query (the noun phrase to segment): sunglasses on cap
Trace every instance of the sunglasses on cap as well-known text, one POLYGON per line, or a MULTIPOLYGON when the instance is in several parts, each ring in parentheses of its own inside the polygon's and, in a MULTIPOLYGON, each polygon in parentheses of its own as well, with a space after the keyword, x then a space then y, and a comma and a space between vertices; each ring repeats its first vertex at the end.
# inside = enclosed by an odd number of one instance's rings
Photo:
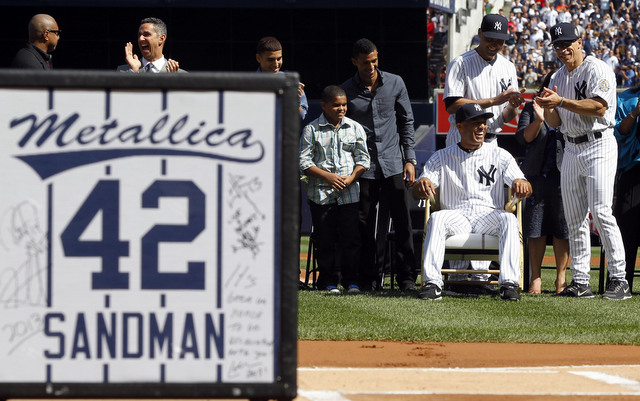
POLYGON ((566 49, 566 48, 571 46, 574 41, 559 41, 561 42, 557 42, 552 45, 554 49, 555 50, 561 50, 566 49))

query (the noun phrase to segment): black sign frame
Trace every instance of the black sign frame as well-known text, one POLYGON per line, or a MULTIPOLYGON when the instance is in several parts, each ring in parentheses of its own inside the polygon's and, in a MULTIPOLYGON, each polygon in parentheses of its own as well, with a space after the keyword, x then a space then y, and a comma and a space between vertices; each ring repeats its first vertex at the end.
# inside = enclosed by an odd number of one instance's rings
POLYGON ((274 92, 281 103, 278 117, 280 124, 276 178, 281 184, 277 196, 280 202, 276 204, 276 225, 280 238, 276 245, 277 270, 275 323, 275 381, 271 383, 68 383, 59 382, 44 383, 28 383, 6 382, 0 383, 0 400, 28 398, 58 399, 97 398, 233 398, 293 400, 297 394, 296 370, 297 366, 297 301, 299 254, 299 209, 300 189, 298 167, 300 120, 298 112, 298 74, 217 73, 161 74, 125 74, 113 72, 79 71, 61 71, 41 72, 6 70, 0 72, 0 88, 10 88, 119 89, 192 90, 251 91, 274 92))

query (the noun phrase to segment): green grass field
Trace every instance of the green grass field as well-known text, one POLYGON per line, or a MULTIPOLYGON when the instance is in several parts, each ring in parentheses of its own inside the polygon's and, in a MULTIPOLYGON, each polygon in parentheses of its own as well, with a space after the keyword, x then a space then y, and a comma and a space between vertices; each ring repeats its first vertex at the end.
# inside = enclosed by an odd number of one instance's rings
MULTIPOLYGON (((416 295, 407 295, 389 289, 377 293, 354 295, 330 295, 323 291, 298 291, 299 317, 298 335, 300 340, 377 340, 412 341, 559 343, 626 344, 640 345, 640 294, 627 301, 608 301, 597 296, 593 299, 570 299, 551 297, 556 272, 551 269, 542 269, 543 295, 522 294, 522 302, 505 302, 489 296, 449 296, 440 301, 426 301, 418 299, 416 295)), ((598 287, 598 273, 594 266, 591 275, 591 285, 595 292, 598 287)), ((304 236, 301 245, 301 253, 306 254, 307 240, 304 236)), ((640 280, 635 280, 634 293, 640 292, 640 280)), ((306 265, 305 261, 301 261, 302 270, 306 265)))

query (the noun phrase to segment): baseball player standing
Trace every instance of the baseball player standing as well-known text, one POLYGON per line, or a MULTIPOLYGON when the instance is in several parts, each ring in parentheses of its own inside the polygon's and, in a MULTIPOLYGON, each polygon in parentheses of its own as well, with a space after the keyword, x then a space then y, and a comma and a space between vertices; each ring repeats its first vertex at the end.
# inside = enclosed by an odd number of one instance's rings
POLYGON ((520 299, 517 289, 519 280, 520 243, 517 220, 514 214, 504 210, 504 184, 511 186, 515 195, 521 198, 529 196, 532 191, 531 185, 526 179, 512 155, 504 149, 483 144, 487 128, 487 119, 494 116, 475 103, 466 103, 456 111, 456 122, 461 135, 461 141, 438 151, 427 161, 420 178, 413 187, 413 194, 416 199, 425 199, 434 193, 435 188, 440 188, 440 202, 442 210, 433 213, 428 222, 425 235, 423 266, 423 289, 418 297, 429 300, 441 300, 443 283, 441 271, 445 250, 445 240, 452 235, 471 232, 495 235, 499 237, 500 273, 499 282, 501 299, 516 301, 520 299))
POLYGON ((474 49, 470 50, 455 58, 450 64, 447 71, 443 98, 449 116, 450 128, 446 140, 446 146, 457 144, 460 140, 460 135, 455 123, 455 113, 460 106, 466 103, 476 103, 495 116, 487 120, 488 129, 485 140, 486 145, 497 146, 496 134, 502 131, 504 123, 512 120, 516 116, 518 107, 525 101, 518 87, 516 69, 513 63, 500 54, 509 36, 507 29, 508 23, 506 18, 497 14, 489 14, 484 16, 478 34, 481 43, 474 49))
POLYGON ((591 212, 608 260, 609 280, 603 298, 617 300, 630 299, 632 294, 625 276, 625 252, 620 231, 612 212, 613 193, 617 162, 617 146, 614 134, 616 103, 616 81, 613 71, 606 63, 592 56, 585 56, 582 50, 582 40, 575 25, 568 23, 559 23, 550 29, 551 41, 557 56, 564 65, 552 76, 549 88, 534 100, 545 109, 545 118, 548 124, 564 133, 566 137, 566 146, 561 171, 561 190, 568 229, 572 264, 573 282, 558 296, 589 298, 594 296, 589 284, 591 251, 588 215, 591 212))

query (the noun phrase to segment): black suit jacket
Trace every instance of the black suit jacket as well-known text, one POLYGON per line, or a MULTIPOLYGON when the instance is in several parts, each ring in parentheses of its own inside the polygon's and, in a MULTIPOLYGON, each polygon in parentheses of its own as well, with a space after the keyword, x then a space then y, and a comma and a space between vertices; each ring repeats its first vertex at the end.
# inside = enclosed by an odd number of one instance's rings
POLYGON ((27 43, 24 47, 17 52, 11 64, 11 68, 31 69, 42 70, 51 70, 52 68, 49 62, 51 56, 43 52, 30 43, 27 43))

